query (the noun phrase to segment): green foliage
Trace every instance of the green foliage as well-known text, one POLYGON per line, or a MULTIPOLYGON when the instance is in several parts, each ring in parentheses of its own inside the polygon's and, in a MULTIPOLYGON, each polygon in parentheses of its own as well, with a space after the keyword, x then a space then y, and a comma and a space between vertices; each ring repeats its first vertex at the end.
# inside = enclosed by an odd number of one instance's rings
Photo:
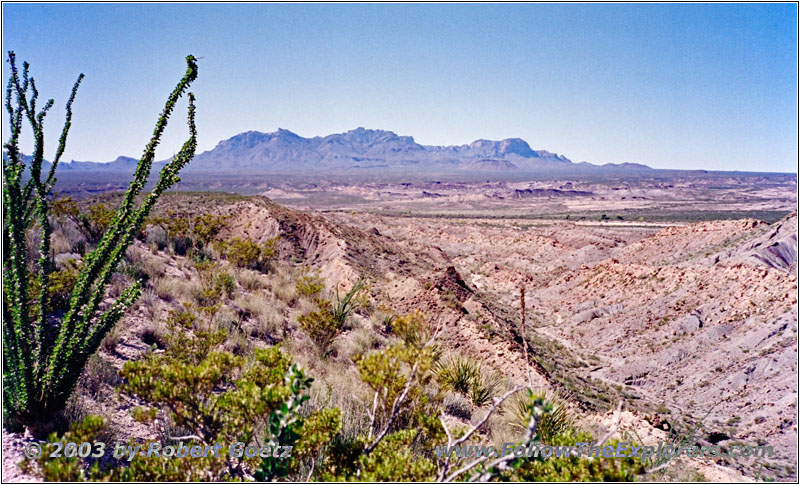
MULTIPOLYGON (((44 118, 54 102, 50 100, 37 112, 38 90, 25 62, 20 76, 14 52, 9 52, 10 74, 5 103, 9 116, 10 133, 4 146, 3 173, 4 230, 3 273, 4 304, 3 309, 3 410, 10 422, 30 426, 46 421, 64 406, 78 379, 89 356, 96 351, 103 339, 135 301, 141 291, 141 282, 135 282, 108 305, 103 302, 113 274, 159 196, 179 180, 178 173, 193 157, 196 147, 194 94, 189 93, 188 121, 190 136, 176 156, 164 167, 153 189, 137 207, 136 201, 148 178, 160 139, 176 103, 197 76, 196 58, 187 55, 187 71, 168 99, 120 206, 108 221, 108 211, 99 207, 89 214, 95 223, 107 226, 95 249, 87 256, 73 287, 68 307, 62 317, 54 312, 50 282, 54 269, 50 246, 51 233, 52 193, 57 167, 65 148, 72 117, 71 107, 83 75, 78 77, 66 106, 66 119, 55 155, 47 174, 42 173, 44 157, 44 118), (20 151, 19 142, 25 120, 33 132, 34 147, 32 156, 27 160, 20 151), (29 229, 38 232, 39 248, 29 248, 25 236, 29 229), (34 299, 29 274, 35 274, 39 291, 34 299), (26 263, 35 260, 32 268, 26 263)), ((72 213, 72 208, 66 203, 65 213, 72 213)))
POLYGON ((87 213, 86 218, 91 229, 91 233, 94 235, 93 240, 97 239, 101 235, 107 230, 110 225, 116 211, 102 203, 91 204, 87 209, 87 213))
MULTIPOLYGON (((432 481, 435 477, 436 465, 430 458, 430 444, 444 440, 445 434, 438 417, 439 409, 423 391, 432 379, 432 371, 436 358, 436 349, 428 343, 408 343, 404 342, 355 358, 356 364, 362 381, 369 387, 374 397, 367 411, 370 418, 370 427, 368 434, 348 439, 341 436, 334 439, 326 455, 326 460, 319 477, 327 481, 350 481, 355 480, 378 481, 432 481)), ((419 315, 401 317, 413 323, 419 315)))
POLYGON ((387 435, 374 450, 367 454, 360 453, 352 457, 354 462, 344 466, 340 463, 330 467, 330 471, 323 473, 321 478, 325 481, 350 481, 355 480, 371 482, 382 482, 431 481, 437 468, 433 461, 420 454, 414 445, 415 441, 419 439, 419 431, 415 429, 405 429, 387 435), (337 475, 334 471, 341 471, 337 475))
POLYGON ((196 215, 194 219, 193 232, 197 240, 204 245, 206 245, 213 240, 225 225, 228 218, 227 216, 217 216, 209 214, 196 215))
POLYGON ((363 287, 363 281, 359 280, 342 299, 337 293, 337 302, 334 306, 330 301, 318 297, 314 299, 317 309, 306 314, 298 316, 298 322, 301 328, 315 344, 322 355, 327 354, 333 341, 344 329, 349 315, 354 308, 353 298, 363 287))
POLYGON ((334 339, 338 336, 342 329, 342 326, 339 321, 335 319, 330 301, 317 298, 314 300, 318 308, 306 314, 299 315, 297 318, 300 328, 314 343, 322 355, 327 354, 334 339))
POLYGON ((386 330, 393 333, 402 339, 407 345, 420 345, 425 339, 429 337, 424 316, 419 310, 415 311, 401 316, 389 316, 385 317, 383 323, 386 330))
POLYGON ((337 301, 336 305, 332 307, 332 312, 334 320, 339 323, 340 326, 344 326, 346 322, 347 318, 354 308, 355 304, 353 301, 354 296, 360 292, 364 286, 364 280, 360 279, 346 294, 341 300, 337 289, 336 296, 337 301))
POLYGON ((320 294, 325 287, 324 281, 318 272, 314 274, 311 274, 308 268, 304 267, 295 279, 296 289, 301 296, 308 297, 314 297, 320 294))
POLYGON ((170 209, 165 216, 152 217, 148 220, 149 224, 160 226, 166 231, 169 240, 176 255, 185 256, 197 249, 202 249, 214 240, 227 223, 229 216, 216 216, 212 214, 201 214, 193 217, 170 209))
POLYGON ((120 374, 127 380, 120 388, 122 392, 143 400, 149 406, 167 411, 173 424, 205 444, 244 442, 273 446, 293 445, 297 450, 290 460, 251 458, 230 458, 226 448, 219 458, 208 457, 201 460, 172 460, 186 462, 179 466, 164 460, 136 458, 122 477, 126 480, 152 480, 168 478, 175 481, 183 481, 191 477, 203 477, 208 480, 242 479, 246 468, 258 470, 256 475, 261 480, 283 477, 298 469, 302 460, 314 457, 340 428, 338 410, 323 410, 302 418, 299 409, 308 398, 304 393, 309 389, 312 380, 278 347, 254 350, 252 356, 240 357, 217 349, 224 340, 224 332, 204 332, 196 329, 196 319, 189 310, 171 314, 168 324, 170 331, 165 352, 148 354, 142 361, 126 363, 120 374))
POLYGON ((236 287, 236 281, 235 277, 231 274, 226 272, 222 272, 216 275, 214 283, 217 288, 229 298, 231 298, 236 287))
MULTIPOLYGON (((537 439, 546 444, 553 444, 558 437, 575 429, 572 417, 566 404, 558 399, 550 398, 546 400, 551 404, 551 409, 539 419, 536 430, 537 439)), ((536 395, 529 393, 511 400, 507 409, 513 426, 521 430, 527 430, 529 423, 529 417, 533 411, 536 401, 536 395)))
POLYGON ((451 355, 446 360, 440 361, 437 367, 437 377, 439 382, 445 389, 449 389, 469 397, 476 406, 481 406, 489 402, 496 393, 500 386, 500 378, 496 373, 487 371, 477 360, 467 356, 455 356, 451 355))
MULTIPOLYGON (((578 481, 593 482, 627 482, 634 481, 646 471, 644 465, 638 457, 616 458, 595 458, 590 460, 586 457, 571 456, 567 458, 561 457, 542 458, 538 457, 523 458, 516 461, 512 469, 502 474, 500 479, 510 481, 563 482, 574 482, 578 481)), ((576 435, 565 434, 555 437, 552 445, 563 446, 570 446, 577 442, 593 442, 593 436, 583 433, 576 435)), ((606 444, 616 448, 617 440, 611 440, 606 444)))
POLYGON ((158 411, 156 408, 152 408, 137 406, 132 412, 132 417, 138 422, 146 424, 153 421, 157 415, 158 411))
POLYGON ((277 254, 277 246, 278 236, 267 241, 264 246, 260 246, 256 243, 248 239, 244 239, 236 237, 217 243, 217 248, 226 260, 238 267, 267 271, 277 254))
POLYGON ((226 259, 236 266, 240 267, 253 268, 258 264, 261 254, 261 249, 258 244, 248 239, 243 239, 236 237, 229 240, 220 242, 219 245, 220 251, 226 259))
POLYGON ((69 431, 60 436, 54 433, 50 434, 47 440, 47 444, 43 447, 43 454, 36 460, 46 482, 74 482, 92 480, 102 480, 104 475, 99 469, 97 462, 87 469, 84 469, 81 459, 77 457, 64 457, 64 446, 70 442, 78 444, 85 442, 92 443, 102 440, 106 427, 103 418, 96 416, 88 416, 82 421, 72 425, 69 431), (57 449, 55 443, 61 443, 61 458, 50 458, 50 454, 57 449))
MULTIPOLYGON (((94 225, 88 215, 81 211, 77 203, 71 196, 65 197, 59 197, 55 193, 51 205, 51 213, 59 220, 70 220, 89 242, 96 243, 102 234, 108 226, 110 219, 101 226, 94 225)), ((99 213, 95 213, 98 219, 102 219, 99 213)))

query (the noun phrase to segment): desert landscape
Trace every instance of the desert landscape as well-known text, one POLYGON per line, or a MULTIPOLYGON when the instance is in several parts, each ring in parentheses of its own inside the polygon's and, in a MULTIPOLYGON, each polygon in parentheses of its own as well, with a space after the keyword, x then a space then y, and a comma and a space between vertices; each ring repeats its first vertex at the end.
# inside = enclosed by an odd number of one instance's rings
POLYGON ((797 4, 72 4, 7 2, 2 5, 6 88, 3 115, 3 483, 80 482, 721 482, 798 482, 798 369, 797 4))
MULTIPOLYGON (((215 249, 220 270, 231 272, 235 281, 211 320, 217 325, 236 324, 237 332, 229 332, 224 348, 237 352, 278 342, 316 377, 310 404, 335 404, 357 419, 364 399, 351 358, 369 349, 384 347, 393 338, 383 323, 387 315, 420 311, 443 326, 441 348, 472 358, 501 379, 498 389, 527 383, 520 322, 519 288, 525 288, 526 336, 533 384, 569 407, 579 428, 599 434, 620 420, 616 434, 655 442, 702 422, 694 441, 700 445, 747 443, 772 446, 776 454, 768 460, 678 459, 651 478, 749 481, 758 478, 792 480, 796 477, 797 401, 797 252, 796 178, 792 175, 706 174, 603 180, 368 182, 358 183, 281 181, 279 174, 260 174, 268 189, 257 195, 180 191, 197 187, 191 182, 164 196, 153 216, 191 220, 201 214, 220 218, 216 242, 240 238, 260 245, 277 240, 270 268, 266 272, 242 268, 215 249), (364 276, 369 291, 323 359, 298 324, 298 315, 308 314, 316 304, 296 289, 312 273, 328 288, 344 292, 364 276)), ((188 302, 198 303, 204 270, 176 246, 178 239, 167 221, 147 226, 126 256, 126 272, 141 271, 148 276, 142 299, 104 342, 69 404, 72 413, 105 415, 117 439, 163 439, 170 419, 160 413, 144 425, 133 417, 140 402, 113 391, 124 363, 141 359, 159 338, 168 315, 188 302)), ((86 241, 69 220, 64 220, 54 242, 55 260, 65 264, 86 241)), ((479 422, 486 407, 468 403, 467 410, 444 411, 453 426, 479 422)), ((82 211, 117 205, 119 192, 77 199, 82 211)), ((513 433, 499 416, 483 439, 501 440, 513 433)), ((5 435, 4 456, 18 457, 21 437, 5 435)), ((130 276, 120 275, 113 285, 121 289, 130 276)))

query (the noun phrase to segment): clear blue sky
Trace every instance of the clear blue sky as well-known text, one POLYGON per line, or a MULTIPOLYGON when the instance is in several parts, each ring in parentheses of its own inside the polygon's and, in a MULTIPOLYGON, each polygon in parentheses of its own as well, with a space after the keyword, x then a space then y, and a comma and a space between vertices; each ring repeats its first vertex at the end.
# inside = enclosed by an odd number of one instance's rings
MULTIPOLYGON (((201 55, 199 78, 193 89, 197 95, 200 151, 213 148, 218 141, 246 130, 275 131, 279 126, 308 137, 346 131, 359 126, 392 130, 426 144, 463 144, 478 139, 524 138, 536 149, 549 149, 577 161, 645 163, 658 168, 777 171, 797 172, 797 10, 795 4, 585 4, 468 4, 350 5, 220 4, 105 5, 4 3, 3 8, 3 48, 30 62, 43 97, 55 97, 56 106, 49 116, 48 154, 51 158, 70 86, 80 71, 87 75, 74 106, 74 124, 65 159, 108 161, 120 155, 139 157, 168 93, 183 73, 185 54, 201 55)), ((186 135, 183 111, 176 113, 158 156, 171 156, 186 135)))

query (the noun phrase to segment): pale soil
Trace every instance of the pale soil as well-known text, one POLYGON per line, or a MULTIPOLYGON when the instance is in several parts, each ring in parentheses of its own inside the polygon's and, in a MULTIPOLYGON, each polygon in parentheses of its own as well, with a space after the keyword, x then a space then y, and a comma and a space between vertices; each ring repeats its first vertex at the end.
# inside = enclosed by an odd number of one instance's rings
MULTIPOLYGON (((400 313, 420 308, 435 327, 443 326, 440 342, 447 351, 475 356, 505 376, 508 385, 528 383, 519 340, 519 287, 525 286, 529 337, 543 337, 561 347, 534 347, 539 352, 558 352, 553 372, 533 366, 533 387, 564 391, 564 375, 583 383, 565 395, 585 428, 604 433, 615 417, 578 394, 583 389, 606 390, 610 400, 626 402, 618 437, 634 431, 649 445, 666 435, 652 423, 661 419, 676 424, 684 416, 699 418, 714 404, 704 429, 725 435, 720 444, 764 442, 776 449, 775 469, 764 475, 792 481, 797 473, 797 335, 796 218, 789 222, 794 225, 794 264, 786 268, 770 266, 757 257, 769 244, 753 248, 753 241, 778 241, 791 256, 791 233, 773 237, 773 226, 750 220, 671 224, 615 221, 581 222, 528 219, 395 217, 368 212, 343 212, 312 215, 264 203, 234 200, 214 206, 217 213, 231 215, 231 224, 220 237, 246 237, 262 243, 279 234, 280 260, 291 265, 305 264, 319 270, 329 287, 345 290, 363 274, 368 278, 372 305, 385 305, 400 313)), ((118 439, 153 440, 164 434, 162 417, 147 425, 134 421, 130 412, 138 404, 107 387, 100 397, 85 400, 85 411, 107 416, 118 439)), ((112 352, 101 351, 100 356, 116 368, 148 351, 139 334, 180 302, 157 300, 152 319, 141 304, 121 322, 119 340, 112 352)), ((302 355, 310 345, 295 323, 304 304, 288 304, 268 295, 270 305, 277 310, 287 348, 300 352, 298 359, 326 377, 345 381, 353 376, 332 376, 332 369, 302 355)), ((135 249, 171 283, 193 284, 197 277, 189 261, 162 251, 155 254, 138 241, 135 249)), ((714 481, 752 481, 757 474, 752 464, 680 460, 675 469, 695 470, 714 481)), ((14 467, 20 436, 3 432, 3 476, 24 478, 14 467)), ((379 331, 367 316, 357 315, 358 328, 379 331)), ((186 196, 188 210, 210 210, 190 196, 186 196)), ((342 349, 350 345, 355 329, 340 337, 342 349)), ((270 295, 276 283, 268 275, 264 283, 270 295)), ((171 203, 184 203, 184 199, 174 196, 171 203)), ((225 303, 233 312, 237 305, 232 301, 225 303)), ((534 360, 553 356, 531 355, 534 360)))

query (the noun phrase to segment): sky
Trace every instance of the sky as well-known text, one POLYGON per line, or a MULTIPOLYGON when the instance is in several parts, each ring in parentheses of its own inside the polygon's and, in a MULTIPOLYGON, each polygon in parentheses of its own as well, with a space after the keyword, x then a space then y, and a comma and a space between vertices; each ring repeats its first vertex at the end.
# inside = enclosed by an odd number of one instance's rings
MULTIPOLYGON (((52 157, 63 120, 63 109, 78 72, 86 75, 75 102, 72 129, 63 160, 110 161, 121 155, 140 157, 167 96, 185 71, 185 55, 199 56, 199 78, 191 88, 197 97, 198 153, 213 148, 219 141, 248 130, 271 132, 283 127, 305 137, 323 136, 360 127, 390 130, 429 145, 462 145, 478 139, 524 138, 531 146, 592 163, 643 163, 658 168, 798 172, 797 8, 795 4, 105 4, 2 4, 2 51, 15 50, 19 61, 28 60, 43 99, 54 97, 56 104, 46 119, 46 158, 52 157)), ((187 136, 185 99, 173 116, 157 155, 162 159, 173 155, 187 136)), ((8 136, 7 118, 3 118, 3 138, 8 136)))

